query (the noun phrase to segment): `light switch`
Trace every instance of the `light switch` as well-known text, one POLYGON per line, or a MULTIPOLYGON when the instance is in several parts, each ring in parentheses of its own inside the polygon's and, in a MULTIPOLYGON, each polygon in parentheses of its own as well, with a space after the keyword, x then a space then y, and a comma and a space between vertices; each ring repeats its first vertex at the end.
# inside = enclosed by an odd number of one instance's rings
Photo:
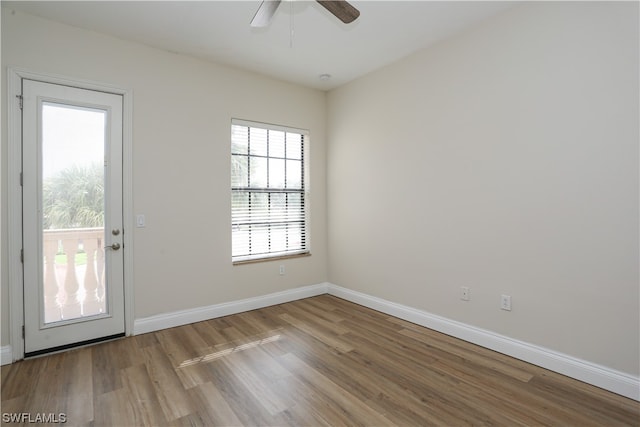
POLYGON ((136 217, 136 226, 140 228, 143 227, 145 227, 146 224, 145 219, 145 215, 141 214, 138 214, 136 217))

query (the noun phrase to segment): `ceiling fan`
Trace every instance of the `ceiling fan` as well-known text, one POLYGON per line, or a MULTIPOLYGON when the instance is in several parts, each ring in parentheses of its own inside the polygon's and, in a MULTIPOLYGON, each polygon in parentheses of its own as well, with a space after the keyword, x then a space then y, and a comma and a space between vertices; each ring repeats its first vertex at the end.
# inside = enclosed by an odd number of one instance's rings
MULTIPOLYGON (((345 0, 333 0, 329 1, 325 0, 316 0, 320 4, 344 23, 350 23, 359 17, 360 13, 359 11, 345 0)), ((281 2, 281 0, 263 0, 251 22, 251 27, 266 27, 270 22, 277 9, 281 2)))

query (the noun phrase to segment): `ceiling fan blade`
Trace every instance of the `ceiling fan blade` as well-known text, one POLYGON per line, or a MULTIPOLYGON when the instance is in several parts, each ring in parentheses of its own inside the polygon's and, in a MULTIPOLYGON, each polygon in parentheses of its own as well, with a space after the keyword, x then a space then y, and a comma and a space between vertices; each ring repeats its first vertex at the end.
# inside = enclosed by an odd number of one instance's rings
POLYGON ((344 23, 350 23, 359 17, 360 13, 359 10, 344 0, 317 0, 320 4, 344 23))
POLYGON ((250 26, 259 28, 268 26, 274 14, 281 2, 281 0, 263 0, 263 1, 256 12, 251 22, 250 26))

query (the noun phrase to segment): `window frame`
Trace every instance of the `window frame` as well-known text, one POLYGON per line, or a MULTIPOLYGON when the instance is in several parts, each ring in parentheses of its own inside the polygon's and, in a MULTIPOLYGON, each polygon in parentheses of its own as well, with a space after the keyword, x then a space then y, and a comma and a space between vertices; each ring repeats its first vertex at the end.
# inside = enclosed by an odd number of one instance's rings
MULTIPOLYGON (((276 193, 286 190, 286 184, 279 188, 275 187, 273 192, 266 191, 265 188, 259 188, 253 191, 251 186, 245 187, 234 187, 233 168, 230 172, 231 188, 230 196, 231 200, 231 237, 232 241, 231 254, 232 264, 236 265, 285 259, 309 256, 311 255, 310 222, 309 223, 310 212, 309 149, 310 139, 308 130, 286 126, 232 118, 230 128, 231 132, 230 139, 230 165, 232 165, 234 156, 233 147, 233 126, 239 126, 270 131, 294 133, 302 135, 301 160, 301 189, 291 193, 300 193, 303 213, 303 226, 301 233, 304 239, 304 244, 301 249, 288 252, 278 251, 270 251, 256 254, 238 255, 234 256, 234 229, 236 225, 234 221, 234 213, 233 200, 235 192, 276 193)), ((280 157, 270 157, 268 150, 266 156, 254 155, 253 156, 271 159, 280 157)), ((251 158, 253 154, 249 152, 246 157, 251 158)))

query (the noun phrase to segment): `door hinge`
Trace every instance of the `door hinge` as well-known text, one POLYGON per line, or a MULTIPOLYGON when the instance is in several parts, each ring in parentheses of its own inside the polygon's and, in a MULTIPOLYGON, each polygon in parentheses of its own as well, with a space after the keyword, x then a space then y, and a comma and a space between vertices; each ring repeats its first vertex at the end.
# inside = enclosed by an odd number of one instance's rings
POLYGON ((23 172, 20 172, 19 181, 21 188, 23 185, 23 172))
POLYGON ((20 252, 20 259, 21 263, 24 263, 24 249, 21 249, 20 252))
POLYGON ((24 340, 25 336, 25 327, 26 326, 22 325, 22 337, 24 340))
POLYGON ((19 107, 22 111, 23 107, 23 96, 21 95, 16 95, 16 98, 18 99, 19 105, 19 107))

